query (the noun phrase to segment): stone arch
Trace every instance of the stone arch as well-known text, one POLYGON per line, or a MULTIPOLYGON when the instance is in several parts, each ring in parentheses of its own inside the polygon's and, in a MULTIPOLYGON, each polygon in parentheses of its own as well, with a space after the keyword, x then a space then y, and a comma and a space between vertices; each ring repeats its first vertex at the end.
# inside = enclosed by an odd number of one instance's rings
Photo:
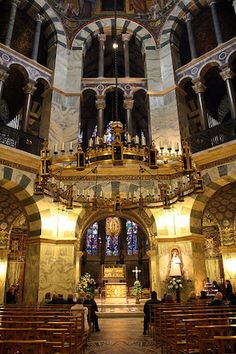
POLYGON ((46 20, 46 31, 50 39, 48 45, 49 48, 56 44, 61 46, 65 48, 67 47, 67 40, 65 32, 62 24, 60 19, 55 12, 45 0, 35 0, 31 1, 27 0, 23 0, 19 9, 27 11, 28 14, 34 17, 37 14, 44 16, 46 20))
POLYGON ((115 212, 111 210, 107 209, 99 210, 91 211, 93 210, 87 210, 83 209, 78 218, 76 228, 76 236, 78 244, 80 244, 85 231, 92 223, 100 220, 110 216, 115 216, 123 218, 128 218, 132 220, 138 224, 142 229, 147 236, 148 240, 149 240, 150 248, 154 245, 154 239, 157 233, 156 228, 155 220, 150 210, 147 211, 142 208, 141 213, 139 210, 135 211, 134 210, 130 211, 130 210, 115 212))
POLYGON ((219 189, 231 183, 236 181, 236 174, 228 175, 228 171, 224 176, 220 176, 222 172, 224 167, 228 165, 222 165, 224 166, 215 167, 213 172, 212 170, 212 175, 218 175, 219 177, 214 180, 213 181, 208 173, 202 176, 207 184, 204 193, 198 195, 194 201, 190 215, 190 232, 197 234, 202 234, 202 221, 205 208, 208 202, 214 195, 219 189))
POLYGON ((160 47, 162 48, 171 43, 172 42, 178 45, 175 40, 179 38, 176 28, 177 29, 179 23, 185 14, 189 12, 193 13, 194 12, 198 12, 201 7, 202 9, 202 5, 199 5, 199 0, 195 0, 191 1, 189 0, 185 2, 184 1, 180 1, 173 9, 170 13, 163 27, 160 42, 160 47))
MULTIPOLYGON (((87 24, 76 34, 72 43, 72 50, 86 50, 91 42, 92 36, 102 32, 103 31, 105 32, 114 28, 114 17, 108 17, 106 18, 101 18, 100 20, 96 20, 87 24)), ((145 27, 134 21, 126 18, 118 17, 117 20, 117 29, 133 34, 140 41, 143 52, 147 50, 156 50, 156 43, 153 37, 149 31, 145 27)))
POLYGON ((36 236, 40 236, 41 232, 41 219, 38 207, 35 200, 29 193, 26 188, 30 181, 29 177, 23 174, 22 174, 20 182, 18 184, 12 180, 12 174, 10 175, 11 170, 9 167, 7 171, 5 167, 5 174, 8 173, 9 179, 4 178, 0 180, 0 186, 5 189, 12 193, 19 202, 23 208, 27 217, 28 224, 29 228, 29 237, 36 236))

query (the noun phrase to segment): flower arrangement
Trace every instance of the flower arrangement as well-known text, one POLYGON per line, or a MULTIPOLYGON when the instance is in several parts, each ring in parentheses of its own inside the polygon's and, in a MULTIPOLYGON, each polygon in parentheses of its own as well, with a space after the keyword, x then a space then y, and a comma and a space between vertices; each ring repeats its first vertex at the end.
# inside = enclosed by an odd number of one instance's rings
POLYGON ((173 291, 180 290, 183 288, 182 279, 180 278, 173 277, 171 278, 170 279, 168 283, 168 289, 173 291))
POLYGON ((139 303, 140 298, 141 294, 142 288, 141 284, 139 280, 135 280, 133 287, 133 291, 132 292, 133 294, 136 298, 136 303, 139 303))
POLYGON ((94 279, 93 279, 89 273, 85 273, 85 275, 81 276, 80 281, 78 284, 77 290, 80 295, 83 294, 83 295, 87 294, 94 295, 96 283, 94 279))

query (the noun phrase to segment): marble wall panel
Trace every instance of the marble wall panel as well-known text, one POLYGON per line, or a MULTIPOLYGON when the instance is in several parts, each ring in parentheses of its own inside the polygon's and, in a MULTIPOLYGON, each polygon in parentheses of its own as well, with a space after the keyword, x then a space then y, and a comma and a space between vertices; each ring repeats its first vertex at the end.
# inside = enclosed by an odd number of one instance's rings
POLYGON ((55 143, 59 144, 58 149, 63 141, 66 145, 67 144, 66 148, 69 149, 69 143, 72 142, 77 146, 79 124, 80 120, 80 98, 78 95, 70 96, 65 96, 64 94, 54 91, 52 98, 52 106, 50 124, 49 139, 49 143, 52 148, 55 143))
POLYGON ((40 266, 39 289, 39 301, 42 301, 44 297, 47 292, 64 294, 65 299, 69 293, 70 294, 75 293, 75 276, 74 253, 74 245, 68 244, 54 245, 56 244, 41 244, 40 257, 40 266))
POLYGON ((23 295, 24 299, 24 303, 29 304, 35 304, 38 302, 38 298, 39 276, 39 266, 40 252, 40 248, 39 244, 28 244, 27 247, 27 252, 25 270, 24 294, 23 295))
POLYGON ((168 45, 167 45, 160 49, 160 55, 161 73, 163 85, 163 89, 167 89, 167 88, 172 86, 175 85, 175 81, 173 65, 171 54, 171 47, 169 43, 168 45))
POLYGON ((165 142, 170 141, 174 144, 178 142, 180 144, 180 129, 179 125, 177 105, 175 91, 172 91, 164 96, 151 96, 149 100, 150 104, 150 113, 152 134, 152 138, 155 142, 157 146, 159 146, 160 140, 165 142))
POLYGON ((160 66, 159 51, 155 50, 149 50, 147 51, 146 52, 146 74, 148 86, 148 91, 158 91, 162 90, 162 85, 163 87, 161 76, 160 66))

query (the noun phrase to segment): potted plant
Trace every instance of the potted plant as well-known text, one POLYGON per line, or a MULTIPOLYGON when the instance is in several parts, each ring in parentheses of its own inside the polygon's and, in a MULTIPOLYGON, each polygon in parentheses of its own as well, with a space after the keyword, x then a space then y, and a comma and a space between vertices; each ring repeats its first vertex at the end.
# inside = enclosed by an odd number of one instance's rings
POLYGON ((179 303, 180 303, 180 291, 183 287, 182 280, 180 277, 171 277, 169 280, 168 285, 168 289, 175 292, 176 294, 176 302, 179 303))
POLYGON ((78 284, 77 289, 77 293, 78 291, 79 296, 83 296, 87 294, 94 296, 95 292, 95 288, 96 284, 95 280, 93 279, 89 273, 85 273, 85 275, 81 276, 80 281, 78 284))
POLYGON ((133 287, 133 295, 135 296, 136 300, 136 304, 139 304, 140 302, 140 300, 142 288, 141 284, 139 280, 135 280, 133 287))

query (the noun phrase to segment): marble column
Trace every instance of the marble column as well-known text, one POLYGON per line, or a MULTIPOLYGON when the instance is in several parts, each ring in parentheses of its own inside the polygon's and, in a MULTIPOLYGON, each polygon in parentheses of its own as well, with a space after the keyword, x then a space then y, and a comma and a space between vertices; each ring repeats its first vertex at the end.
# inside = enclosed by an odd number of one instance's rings
POLYGON ((21 128, 21 131, 26 132, 27 132, 28 127, 29 117, 32 101, 32 97, 36 89, 35 82, 36 81, 29 80, 25 87, 24 86, 23 90, 26 96, 25 97, 25 101, 23 113, 21 128))
POLYGON ((5 45, 10 47, 12 38, 14 26, 16 15, 17 8, 21 1, 22 0, 12 0, 11 3, 11 9, 10 16, 8 24, 7 32, 5 40, 5 45))
POLYGON ((193 18, 193 16, 189 13, 187 13, 184 17, 184 19, 186 23, 188 38, 190 49, 191 55, 191 59, 193 59, 197 57, 197 54, 196 49, 194 36, 192 28, 192 24, 191 22, 193 18))
POLYGON ((221 246, 220 249, 222 257, 224 272, 224 278, 230 280, 234 289, 236 288, 236 247, 235 245, 231 245, 229 246, 221 246))
POLYGON ((231 115, 232 119, 236 119, 236 101, 234 89, 232 80, 235 74, 234 73, 229 67, 225 67, 220 73, 221 77, 222 77, 226 84, 227 92, 229 100, 231 115))
POLYGON ((4 302, 5 295, 6 279, 7 271, 8 259, 8 255, 10 251, 7 249, 1 249, 0 252, 0 304, 3 304, 4 302))
POLYGON ((157 250, 155 246, 154 247, 152 250, 147 251, 147 255, 149 256, 150 263, 149 261, 150 269, 150 286, 152 291, 157 291, 160 297, 160 286, 158 286, 157 281, 158 274, 157 269, 157 250))
POLYGON ((41 29, 43 20, 44 19, 43 16, 39 15, 37 15, 36 20, 36 24, 34 40, 33 44, 32 55, 32 59, 37 61, 38 55, 39 46, 40 38, 41 29))
POLYGON ((123 47, 124 51, 124 59, 125 71, 125 75, 126 77, 130 77, 130 69, 129 52, 129 43, 131 36, 131 34, 125 33, 126 34, 122 34, 123 47))
POLYGON ((97 128, 98 126, 97 134, 99 138, 102 138, 104 134, 105 130, 104 125, 104 110, 106 106, 105 95, 97 95, 96 98, 96 107, 98 111, 97 116, 97 128))
POLYGON ((126 110, 126 129, 129 134, 132 138, 133 135, 132 122, 132 111, 134 103, 133 96, 134 95, 125 95, 124 98, 124 107, 126 110))
POLYGON ((8 72, 8 68, 2 65, 0 65, 0 102, 1 100, 3 88, 3 85, 6 80, 7 79, 9 75, 8 72))
POLYGON ((194 83, 193 88, 195 92, 197 95, 200 113, 200 121, 202 129, 203 130, 209 129, 208 128, 207 112, 204 97, 204 93, 206 88, 203 83, 200 80, 192 82, 194 83))
POLYGON ((211 10, 212 17, 214 26, 214 28, 216 36, 217 43, 218 45, 222 43, 223 43, 223 39, 221 30, 218 16, 217 11, 217 9, 216 4, 217 0, 209 0, 207 1, 211 10))
POLYGON ((236 15, 236 0, 234 0, 233 3, 233 5, 235 13, 236 15))
POLYGON ((83 253, 84 252, 80 251, 80 247, 79 243, 76 243, 75 246, 75 285, 77 285, 79 283, 81 275, 81 258, 83 254, 83 253))
POLYGON ((106 35, 102 33, 100 33, 99 35, 98 33, 99 47, 99 55, 98 72, 98 76, 100 77, 104 77, 104 55, 105 47, 106 35))

